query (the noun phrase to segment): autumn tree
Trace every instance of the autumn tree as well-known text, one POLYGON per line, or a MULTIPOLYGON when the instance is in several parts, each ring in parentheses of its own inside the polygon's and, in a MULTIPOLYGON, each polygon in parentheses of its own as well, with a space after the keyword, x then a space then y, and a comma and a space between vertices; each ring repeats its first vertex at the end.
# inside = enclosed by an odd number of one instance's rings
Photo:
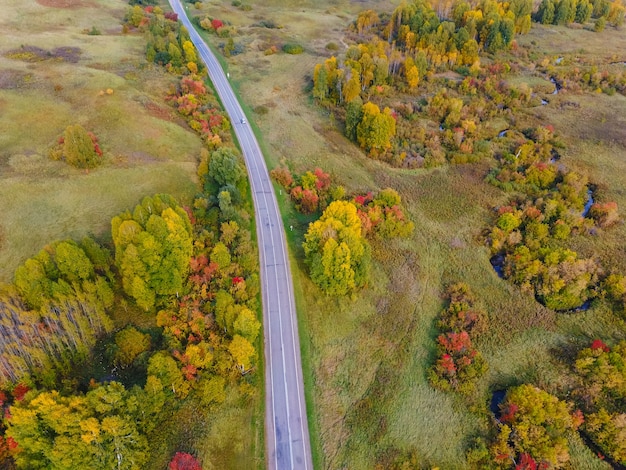
POLYGON ((130 366, 137 357, 150 349, 150 335, 142 333, 132 326, 128 326, 114 335, 116 348, 114 360, 116 364, 123 368, 130 366))
POLYGON ((151 198, 147 197, 134 209, 133 213, 127 212, 113 218, 112 223, 112 235, 116 250, 115 255, 116 263, 121 275, 124 291, 135 300, 140 307, 146 310, 152 309, 156 303, 167 296, 182 292, 184 280, 189 269, 189 261, 192 251, 191 225, 187 214, 170 195, 157 195, 151 198))
POLYGON ((352 203, 345 201, 334 201, 326 209, 319 220, 310 224, 303 245, 306 259, 313 282, 328 295, 345 295, 366 284, 369 276, 370 248, 361 231, 361 221, 358 216, 356 206, 352 203))
POLYGON ((362 117, 361 121, 357 126, 356 133, 357 141, 361 147, 373 154, 378 154, 383 153, 391 147, 391 140, 394 136, 396 132, 396 123, 390 109, 386 108, 381 112, 379 107, 375 103, 367 102, 362 106, 362 117))
POLYGON ((99 146, 97 137, 80 125, 69 125, 65 130, 63 135, 59 140, 59 147, 53 149, 51 153, 52 158, 57 159, 63 159, 68 163, 78 168, 85 169, 95 168, 101 163, 102 151, 99 146))
POLYGON ((149 445, 145 433, 154 427, 154 414, 157 410, 150 407, 151 400, 141 388, 129 392, 119 383, 113 382, 89 391, 86 395, 64 396, 56 391, 32 392, 12 406, 7 432, 18 444, 20 451, 14 455, 19 468, 42 469, 112 468, 122 470, 135 470, 144 467, 149 454, 149 445))
POLYGON ((492 447, 495 460, 504 463, 524 453, 529 454, 536 462, 546 462, 550 465, 559 468, 569 460, 569 450, 566 433, 571 430, 575 430, 580 421, 578 416, 570 411, 570 405, 554 396, 530 384, 525 384, 511 389, 507 392, 504 402, 500 405, 501 411, 499 433, 492 447))

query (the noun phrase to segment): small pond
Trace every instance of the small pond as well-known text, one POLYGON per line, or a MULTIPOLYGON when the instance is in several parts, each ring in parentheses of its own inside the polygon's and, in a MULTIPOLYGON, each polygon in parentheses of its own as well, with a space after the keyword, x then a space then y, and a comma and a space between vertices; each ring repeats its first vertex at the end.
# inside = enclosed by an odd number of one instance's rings
POLYGON ((503 254, 499 254, 490 258, 490 262, 495 271, 500 278, 504 278, 504 269, 505 255, 503 254))
POLYGON ((490 403, 490 410, 494 415, 497 420, 499 420, 502 414, 500 407, 500 404, 504 401, 506 394, 506 390, 497 390, 493 392, 492 397, 490 403))

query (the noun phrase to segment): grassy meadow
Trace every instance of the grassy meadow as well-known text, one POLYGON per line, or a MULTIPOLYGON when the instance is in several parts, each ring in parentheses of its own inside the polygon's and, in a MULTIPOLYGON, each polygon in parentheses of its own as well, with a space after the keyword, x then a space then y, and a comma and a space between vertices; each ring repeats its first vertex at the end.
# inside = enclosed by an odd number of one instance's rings
POLYGON ((196 159, 201 147, 201 140, 176 117, 162 99, 175 79, 145 64, 144 56, 145 43, 142 35, 122 35, 121 20, 127 5, 122 0, 104 0, 96 2, 10 1, 3 4, 5 13, 0 19, 3 40, 0 50, 0 200, 4 209, 0 221, 0 282, 10 282, 16 267, 50 241, 66 237, 79 238, 89 233, 99 237, 108 236, 112 216, 136 204, 145 195, 166 191, 185 201, 196 192, 195 179, 196 159), (78 123, 97 135, 104 152, 103 165, 87 174, 60 162, 50 161, 48 151, 67 126, 78 123), (93 26, 101 35, 86 35, 93 26), (48 6, 68 4, 71 8, 48 6))
MULTIPOLYGON (((568 391, 567 362, 571 354, 596 336, 623 340, 626 325, 602 304, 575 315, 558 314, 540 305, 532 296, 497 276, 489 262, 489 252, 481 243, 481 232, 492 221, 494 207, 506 202, 511 196, 483 182, 491 162, 403 171, 369 159, 346 139, 326 111, 313 103, 308 90, 314 64, 345 50, 344 30, 360 10, 391 11, 398 2, 249 1, 252 10, 243 11, 227 2, 208 1, 197 13, 230 22, 238 29, 233 40, 245 46, 245 53, 227 59, 230 75, 260 132, 270 167, 283 163, 298 172, 318 166, 329 172, 350 192, 393 187, 399 191, 416 227, 412 238, 373 246, 374 265, 370 285, 353 299, 324 298, 308 279, 300 246, 310 219, 293 212, 283 192, 284 224, 295 226, 290 235, 304 355, 315 459, 317 468, 388 468, 398 456, 414 455, 418 468, 466 469, 465 450, 474 436, 488 428, 491 418, 487 407, 492 391, 529 381, 555 394, 568 391), (477 393, 467 399, 435 390, 427 382, 426 371, 435 356, 435 318, 443 306, 444 287, 459 280, 468 284, 488 313, 490 330, 477 344, 489 365, 489 371, 479 384, 477 393), (296 41, 305 47, 304 55, 263 54, 268 45, 280 45, 296 41), (282 28, 270 29, 257 25, 269 19, 282 28)), ((626 183, 623 177, 626 160, 626 98, 619 95, 563 92, 552 96, 553 85, 527 68, 509 80, 531 85, 550 103, 526 110, 520 121, 539 119, 553 126, 566 144, 560 163, 586 173, 604 200, 615 200, 622 209, 626 207, 626 183)), ((602 33, 533 24, 530 34, 516 38, 532 60, 559 61, 565 67, 580 59, 597 65, 623 59, 626 31, 608 28, 602 33)), ((574 239, 574 245, 580 253, 596 252, 606 265, 626 271, 626 255, 623 249, 625 225, 621 224, 594 237, 574 239)), ((571 436, 571 469, 607 469, 607 464, 596 458, 577 436, 571 436)), ((206 33, 206 37, 216 46, 226 41, 206 33)))

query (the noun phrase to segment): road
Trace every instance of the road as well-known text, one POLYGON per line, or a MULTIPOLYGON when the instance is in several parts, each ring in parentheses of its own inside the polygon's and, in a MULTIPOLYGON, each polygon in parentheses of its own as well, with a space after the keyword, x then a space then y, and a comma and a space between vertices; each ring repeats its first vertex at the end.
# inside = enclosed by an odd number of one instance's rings
POLYGON ((243 111, 218 61, 191 24, 179 0, 169 0, 170 4, 188 30, 191 39, 208 69, 209 75, 231 121, 244 157, 250 181, 255 211, 258 242, 260 254, 260 274, 262 291, 265 344, 265 379, 266 401, 265 435, 267 454, 267 465, 269 470, 313 469, 303 384, 298 331, 292 281, 284 229, 266 164, 253 132, 244 117, 243 111))

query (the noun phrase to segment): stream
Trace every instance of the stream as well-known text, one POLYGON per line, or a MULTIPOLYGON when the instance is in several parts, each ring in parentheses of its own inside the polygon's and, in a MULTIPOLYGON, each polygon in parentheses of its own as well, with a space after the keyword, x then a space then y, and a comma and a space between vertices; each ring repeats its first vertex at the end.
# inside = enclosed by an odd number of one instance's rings
POLYGON ((582 217, 586 217, 587 216, 592 205, 594 204, 593 191, 592 189, 588 189, 587 192, 587 200, 584 206, 583 212, 582 213, 582 217))
POLYGON ((558 94, 562 87, 557 81, 554 77, 550 77, 549 79, 551 83, 553 83, 555 87, 555 90, 551 93, 554 95, 558 94))

